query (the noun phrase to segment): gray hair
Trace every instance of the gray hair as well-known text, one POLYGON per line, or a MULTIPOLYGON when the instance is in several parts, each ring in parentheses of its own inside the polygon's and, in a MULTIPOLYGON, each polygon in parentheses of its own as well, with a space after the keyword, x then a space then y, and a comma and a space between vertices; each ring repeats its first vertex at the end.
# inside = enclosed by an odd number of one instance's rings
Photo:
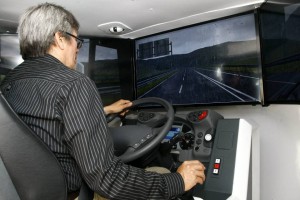
MULTIPOLYGON (((20 50, 22 57, 24 60, 31 57, 35 57, 44 56, 54 42, 54 33, 61 31, 62 33, 67 32, 78 31, 79 27, 79 23, 73 15, 73 14, 66 10, 62 7, 54 4, 44 3, 39 5, 31 7, 21 16, 19 23, 18 29, 20 45, 20 50)), ((63 35, 68 39, 70 38, 67 34, 63 35)))

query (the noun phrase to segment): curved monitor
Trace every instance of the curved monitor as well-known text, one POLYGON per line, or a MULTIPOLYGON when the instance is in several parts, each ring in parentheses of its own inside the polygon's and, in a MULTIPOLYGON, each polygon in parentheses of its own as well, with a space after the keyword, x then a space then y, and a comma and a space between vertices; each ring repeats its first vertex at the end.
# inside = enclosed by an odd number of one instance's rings
POLYGON ((260 85, 261 71, 259 59, 257 36, 255 18, 254 13, 245 13, 245 14, 184 28, 168 32, 141 38, 135 40, 136 66, 135 72, 136 76, 136 98, 149 97, 159 97, 167 100, 175 105, 214 104, 251 103, 260 103, 260 85))

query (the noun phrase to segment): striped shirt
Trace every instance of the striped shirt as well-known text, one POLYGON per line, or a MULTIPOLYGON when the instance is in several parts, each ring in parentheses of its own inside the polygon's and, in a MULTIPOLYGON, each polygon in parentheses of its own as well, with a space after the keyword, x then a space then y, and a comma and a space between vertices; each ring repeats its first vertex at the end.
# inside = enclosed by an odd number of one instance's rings
POLYGON ((79 190, 83 178, 91 189, 105 197, 112 199, 169 199, 184 192, 184 185, 182 177, 178 173, 160 174, 146 171, 123 163, 118 157, 114 156, 113 142, 109 133, 100 96, 94 83, 85 75, 64 66, 59 60, 49 55, 42 57, 26 60, 7 75, 0 88, 6 98, 13 108, 19 115, 50 148, 54 153, 59 161, 65 174, 69 192, 79 190))

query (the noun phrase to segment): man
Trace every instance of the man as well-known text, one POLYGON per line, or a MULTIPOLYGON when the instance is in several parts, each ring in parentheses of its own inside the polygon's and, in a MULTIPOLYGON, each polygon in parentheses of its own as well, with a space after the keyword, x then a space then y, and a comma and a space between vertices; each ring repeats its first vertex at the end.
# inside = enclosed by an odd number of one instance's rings
POLYGON ((176 173, 160 174, 139 169, 125 164, 113 154, 113 141, 108 132, 105 114, 116 113, 131 105, 131 101, 121 100, 110 106, 103 108, 100 96, 94 83, 86 76, 74 70, 77 60, 77 54, 82 44, 82 40, 77 37, 79 26, 78 22, 70 12, 59 6, 53 4, 45 3, 28 9, 21 18, 18 29, 20 42, 20 49, 24 62, 7 75, 1 86, 1 90, 13 108, 20 116, 50 148, 58 159, 65 174, 69 193, 78 191, 83 179, 93 191, 109 199, 169 199, 190 189, 198 183, 202 184, 205 179, 204 166, 198 161, 189 161, 182 164, 176 173))

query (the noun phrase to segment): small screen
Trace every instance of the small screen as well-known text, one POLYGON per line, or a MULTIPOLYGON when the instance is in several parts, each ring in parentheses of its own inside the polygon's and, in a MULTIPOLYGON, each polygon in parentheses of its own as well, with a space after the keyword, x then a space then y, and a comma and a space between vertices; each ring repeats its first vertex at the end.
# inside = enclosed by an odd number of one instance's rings
POLYGON ((0 35, 0 68, 12 69, 18 65, 23 62, 22 56, 20 55, 20 51, 18 35, 16 34, 10 34, 12 35, 6 34, 8 35, 0 35))
POLYGON ((258 51, 255 18, 253 13, 250 13, 206 23, 169 32, 146 37, 135 40, 136 60, 136 98, 151 97, 159 97, 164 99, 175 105, 233 103, 247 103, 260 102, 260 85, 261 69, 259 65, 259 55, 258 51))
POLYGON ((7 34, 1 35, 0 33, 0 83, 3 81, 7 73, 18 65, 23 62, 22 56, 20 55, 20 51, 18 35, 16 34, 7 34))
POLYGON ((172 127, 170 131, 168 133, 165 138, 166 140, 170 140, 171 139, 181 131, 182 130, 178 127, 172 127))

